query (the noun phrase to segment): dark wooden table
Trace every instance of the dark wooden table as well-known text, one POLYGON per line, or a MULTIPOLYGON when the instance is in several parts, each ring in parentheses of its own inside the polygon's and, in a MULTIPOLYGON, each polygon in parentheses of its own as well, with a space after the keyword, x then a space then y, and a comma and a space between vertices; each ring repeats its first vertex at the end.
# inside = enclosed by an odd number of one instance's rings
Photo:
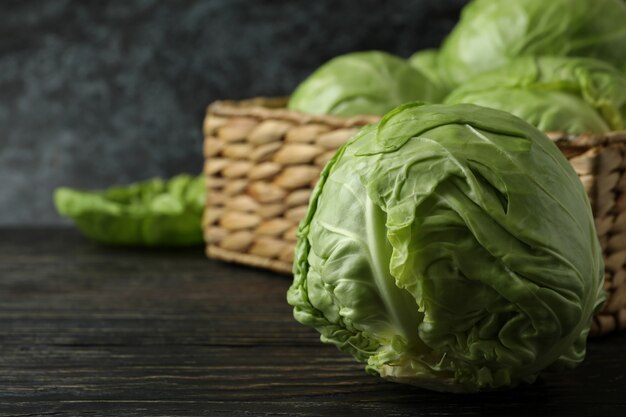
POLYGON ((350 415, 403 416, 626 416, 626 332, 590 341, 587 360, 578 369, 507 392, 473 395, 440 394, 383 381, 364 373, 361 365, 329 346, 320 343, 316 332, 295 322, 284 296, 290 280, 285 276, 207 260, 201 248, 186 250, 147 250, 107 248, 88 242, 71 229, 0 229, 0 416, 145 416, 209 415, 214 416, 346 416, 350 415))

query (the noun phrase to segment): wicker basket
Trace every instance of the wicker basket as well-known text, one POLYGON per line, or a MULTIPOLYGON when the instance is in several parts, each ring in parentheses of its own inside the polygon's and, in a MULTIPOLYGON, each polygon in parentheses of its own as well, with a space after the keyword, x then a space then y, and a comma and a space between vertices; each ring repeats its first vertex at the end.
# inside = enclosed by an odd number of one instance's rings
MULTIPOLYGON (((204 233, 209 257, 287 273, 291 272, 298 223, 306 213, 309 195, 319 176, 320 171, 338 147, 364 125, 379 120, 372 116, 345 117, 307 115, 285 109, 286 99, 254 99, 239 102, 219 101, 209 106, 204 124, 205 173, 208 179, 209 195, 203 223, 204 233)), ((571 137, 560 134, 549 134, 564 153, 580 177, 592 204, 598 233, 604 253, 606 268, 605 285, 609 298, 602 313, 595 317, 592 334, 603 334, 618 328, 626 328, 626 209, 626 159, 626 132, 614 132, 609 134, 571 137)))

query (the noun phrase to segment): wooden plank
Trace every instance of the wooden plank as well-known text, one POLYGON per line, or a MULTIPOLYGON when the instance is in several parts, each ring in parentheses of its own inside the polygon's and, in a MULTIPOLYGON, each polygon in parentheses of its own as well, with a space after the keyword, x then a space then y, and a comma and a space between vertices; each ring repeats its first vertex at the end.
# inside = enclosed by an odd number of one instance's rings
POLYGON ((201 247, 187 250, 155 250, 108 248, 88 242, 69 229, 0 229, 0 416, 32 415, 155 416, 209 415, 213 416, 412 415, 463 416, 540 415, 569 416, 594 415, 626 415, 625 355, 626 333, 616 334, 591 341, 586 361, 579 368, 543 379, 536 384, 505 392, 474 395, 442 394, 387 382, 365 373, 362 366, 331 346, 320 344, 318 333, 294 322, 284 296, 290 279, 282 275, 206 260, 201 247))

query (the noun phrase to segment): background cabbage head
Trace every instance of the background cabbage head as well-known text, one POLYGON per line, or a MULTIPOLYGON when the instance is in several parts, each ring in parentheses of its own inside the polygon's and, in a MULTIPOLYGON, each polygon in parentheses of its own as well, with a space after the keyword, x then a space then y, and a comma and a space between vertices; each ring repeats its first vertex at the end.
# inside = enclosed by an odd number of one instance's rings
POLYGON ((463 9, 460 21, 441 46, 440 67, 444 78, 452 85, 457 85, 476 75, 504 65, 515 57, 527 55, 583 56, 599 58, 615 65, 618 69, 626 71, 626 5, 623 0, 516 0, 512 1, 490 0, 474 0, 463 9))
POLYGON ((508 111, 529 122, 544 131, 561 131, 573 133, 590 132, 603 132, 609 130, 619 130, 625 128, 626 106, 626 76, 609 64, 592 58, 580 58, 543 56, 516 58, 503 67, 477 76, 455 89, 445 100, 449 103, 471 103, 508 111))
POLYGON ((565 132, 575 134, 586 132, 600 133, 610 131, 609 127, 594 109, 581 99, 573 95, 556 91, 535 91, 516 88, 502 89, 471 91, 453 94, 444 101, 449 104, 468 103, 505 111, 521 118, 544 132, 565 132))
POLYGON ((436 49, 425 49, 420 51, 419 51, 410 56, 408 60, 411 65, 425 75, 433 84, 438 85, 441 90, 447 92, 447 87, 440 77, 439 68, 439 51, 436 49))
POLYGON ((386 115, 380 123, 365 128, 341 148, 325 169, 312 197, 308 213, 301 224, 294 268, 294 281, 287 294, 297 320, 320 331, 322 342, 330 343, 364 361, 369 372, 397 381, 443 391, 465 392, 500 388, 533 381, 542 370, 573 366, 583 360, 591 317, 602 301, 603 264, 588 200, 576 174, 556 146, 534 127, 507 113, 472 105, 430 105, 406 104, 386 115))
POLYGON ((418 100, 432 102, 441 100, 445 93, 418 70, 414 68, 405 60, 387 53, 378 51, 351 53, 334 58, 319 68, 296 88, 287 105, 290 109, 313 114, 329 114, 347 116, 363 114, 382 115, 404 102, 418 100))

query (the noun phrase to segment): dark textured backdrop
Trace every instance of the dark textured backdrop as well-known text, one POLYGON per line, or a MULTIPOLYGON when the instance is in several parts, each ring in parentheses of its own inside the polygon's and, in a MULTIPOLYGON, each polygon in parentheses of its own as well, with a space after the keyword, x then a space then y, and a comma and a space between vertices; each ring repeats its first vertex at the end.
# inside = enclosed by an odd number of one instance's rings
POLYGON ((465 0, 279 0, 98 1, 68 0, 0 1, 0 224, 61 223, 51 202, 51 193, 56 186, 92 188, 185 172, 201 171, 201 123, 207 103, 217 99, 287 94, 310 72, 334 55, 356 50, 382 49, 405 57, 420 49, 437 45, 454 24, 465 0))

